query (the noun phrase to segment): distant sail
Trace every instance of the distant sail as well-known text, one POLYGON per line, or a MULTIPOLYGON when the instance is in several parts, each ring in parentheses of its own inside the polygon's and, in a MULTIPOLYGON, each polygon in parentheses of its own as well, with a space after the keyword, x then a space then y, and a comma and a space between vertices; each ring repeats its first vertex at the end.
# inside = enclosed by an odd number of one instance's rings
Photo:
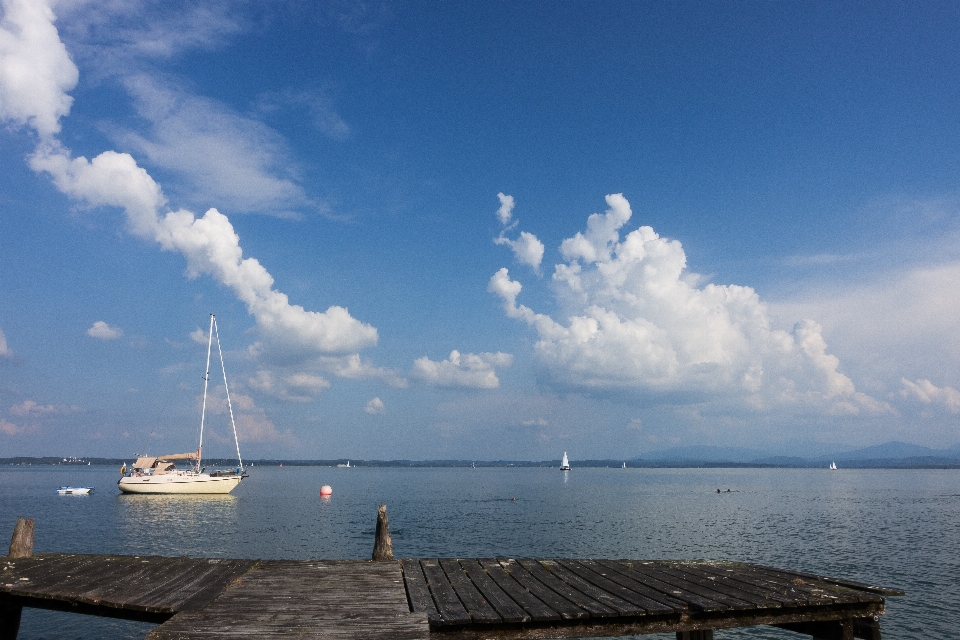
POLYGON ((560 469, 565 471, 570 470, 571 466, 570 468, 568 457, 566 452, 564 452, 561 464, 560 469))

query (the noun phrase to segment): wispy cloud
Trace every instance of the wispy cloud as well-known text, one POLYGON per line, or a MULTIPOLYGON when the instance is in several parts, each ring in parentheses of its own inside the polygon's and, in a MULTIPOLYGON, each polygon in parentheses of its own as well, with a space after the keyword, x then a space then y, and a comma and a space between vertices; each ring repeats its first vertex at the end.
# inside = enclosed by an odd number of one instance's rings
POLYGON ((0 419, 0 433, 10 436, 14 436, 23 433, 26 429, 3 419, 0 419))
POLYGON ((58 3, 55 8, 62 19, 65 36, 83 59, 95 62, 100 73, 122 74, 137 66, 153 60, 169 60, 190 51, 218 49, 246 27, 230 9, 230 4, 222 0, 186 1, 178 2, 175 10, 170 10, 170 4, 159 5, 143 0, 99 0, 95 2, 58 3))
POLYGON ((138 75, 123 82, 133 97, 138 112, 151 126, 145 133, 129 131, 117 134, 119 143, 143 156, 153 165, 178 176, 183 186, 177 195, 199 205, 215 202, 226 211, 237 213, 263 213, 287 217, 299 215, 300 210, 322 211, 325 206, 308 198, 288 168, 294 166, 281 135, 260 122, 237 114, 222 104, 210 99, 194 95, 172 85, 159 82, 150 76, 138 75))
POLYGON ((960 413, 960 391, 950 386, 938 387, 929 380, 923 379, 913 381, 902 379, 903 388, 898 394, 903 398, 918 401, 925 405, 935 405, 942 406, 950 413, 955 414, 960 413))
POLYGON ((317 360, 319 367, 328 372, 339 377, 356 380, 371 379, 378 379, 395 388, 405 388, 408 382, 400 373, 390 368, 378 366, 357 354, 352 354, 347 356, 337 357, 322 357, 317 360))
MULTIPOLYGON (((239 440, 247 442, 268 442, 279 443, 289 447, 294 447, 299 443, 291 429, 282 431, 268 418, 263 408, 259 407, 251 396, 243 393, 230 393, 239 440)), ((229 416, 229 412, 224 388, 221 384, 211 389, 207 397, 207 415, 229 416)), ((227 433, 230 426, 218 426, 215 432, 222 442, 232 442, 232 433, 227 433)), ((196 398, 197 404, 201 402, 202 396, 196 398)))
POLYGON ((65 414, 74 413, 81 410, 78 406, 50 405, 41 405, 35 401, 29 399, 15 405, 10 408, 10 413, 15 416, 27 418, 33 418, 58 414, 65 414))
POLYGON ((251 388, 283 400, 298 402, 306 402, 311 401, 323 390, 330 387, 330 382, 320 376, 302 372, 279 375, 272 371, 260 369, 255 376, 248 379, 248 384, 251 388))
POLYGON ((316 128, 330 138, 337 140, 343 140, 350 136, 351 131, 350 127, 337 112, 333 101, 326 92, 319 89, 305 90, 291 88, 281 92, 264 93, 259 96, 256 102, 256 109, 265 114, 272 114, 298 108, 306 110, 316 128))
POLYGON ((815 283, 793 297, 770 305, 772 316, 782 318, 817 317, 831 337, 831 342, 844 359, 846 369, 859 371, 860 377, 873 377, 877 384, 896 391, 902 377, 915 380, 934 378, 934 372, 951 370, 960 357, 960 298, 955 295, 956 283, 960 281, 960 261, 926 266, 878 269, 867 282, 815 283))

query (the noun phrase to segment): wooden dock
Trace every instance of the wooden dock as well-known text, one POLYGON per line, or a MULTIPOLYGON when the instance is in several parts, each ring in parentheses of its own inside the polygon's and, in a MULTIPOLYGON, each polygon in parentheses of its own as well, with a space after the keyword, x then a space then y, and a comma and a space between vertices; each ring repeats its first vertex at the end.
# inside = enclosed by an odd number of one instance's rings
POLYGON ((27 557, 0 557, 0 640, 15 638, 21 607, 35 607, 159 623, 147 638, 157 640, 295 636, 304 638, 385 639, 564 638, 674 632, 681 639, 711 639, 715 629, 755 625, 773 625, 822 639, 880 638, 880 617, 884 612, 885 596, 902 595, 902 591, 744 563, 581 559, 437 558, 390 561, 267 561, 44 553, 27 557))

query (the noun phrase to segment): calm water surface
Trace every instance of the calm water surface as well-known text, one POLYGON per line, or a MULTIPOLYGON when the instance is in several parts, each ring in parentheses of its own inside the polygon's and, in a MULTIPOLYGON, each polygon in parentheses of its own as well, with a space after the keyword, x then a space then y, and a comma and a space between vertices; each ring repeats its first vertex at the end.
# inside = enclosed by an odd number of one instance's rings
MULTIPOLYGON (((18 515, 36 518, 36 551, 306 559, 370 558, 378 503, 387 503, 396 556, 508 556, 709 559, 745 561, 824 574, 905 589, 907 597, 889 599, 883 626, 885 638, 957 638, 960 611, 960 470, 612 469, 577 469, 565 474, 555 469, 487 468, 402 469, 398 468, 253 467, 250 478, 228 496, 125 496, 116 491, 117 469, 98 467, 7 467, 0 469, 0 535, 9 536, 18 515), (53 489, 64 484, 97 486, 93 496, 57 496, 53 489), (335 493, 327 500, 317 496, 321 484, 332 484, 335 493)), ((25 609, 20 638, 143 638, 152 625, 25 609)), ((800 638, 804 637, 761 626, 751 630, 719 631, 716 638, 800 638)))

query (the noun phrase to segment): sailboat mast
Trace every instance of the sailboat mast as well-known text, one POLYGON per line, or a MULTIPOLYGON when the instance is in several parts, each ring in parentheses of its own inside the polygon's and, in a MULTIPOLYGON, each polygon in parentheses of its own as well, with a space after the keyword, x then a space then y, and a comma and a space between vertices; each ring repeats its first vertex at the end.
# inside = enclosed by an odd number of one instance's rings
POLYGON ((235 438, 235 444, 238 457, 238 461, 241 471, 243 468, 242 459, 240 454, 238 438, 235 424, 234 415, 232 408, 225 370, 225 366, 223 357, 221 344, 219 340, 219 330, 214 319, 213 327, 216 332, 218 347, 218 351, 220 359, 226 395, 233 433, 235 438))
POLYGON ((204 380, 204 392, 202 408, 199 447, 198 446, 196 469, 199 473, 201 463, 202 451, 202 445, 204 425, 206 401, 209 379, 210 362, 215 318, 214 314, 210 314, 210 325, 208 341, 208 350, 204 380))

